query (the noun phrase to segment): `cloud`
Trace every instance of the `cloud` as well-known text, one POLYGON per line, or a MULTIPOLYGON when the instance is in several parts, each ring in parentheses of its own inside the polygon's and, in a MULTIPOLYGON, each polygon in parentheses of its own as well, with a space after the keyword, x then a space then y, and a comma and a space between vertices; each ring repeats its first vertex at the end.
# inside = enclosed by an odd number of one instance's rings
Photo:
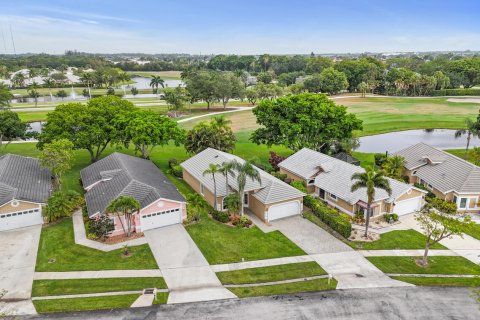
POLYGON ((88 24, 99 24, 99 22, 97 21, 84 19, 80 19, 80 21, 88 24))
POLYGON ((71 16, 89 20, 92 19, 105 20, 122 22, 137 23, 141 21, 128 18, 115 16, 98 14, 89 12, 84 12, 72 10, 60 9, 44 6, 46 7, 34 6, 30 6, 29 8, 35 11, 43 12, 54 13, 62 15, 71 16))

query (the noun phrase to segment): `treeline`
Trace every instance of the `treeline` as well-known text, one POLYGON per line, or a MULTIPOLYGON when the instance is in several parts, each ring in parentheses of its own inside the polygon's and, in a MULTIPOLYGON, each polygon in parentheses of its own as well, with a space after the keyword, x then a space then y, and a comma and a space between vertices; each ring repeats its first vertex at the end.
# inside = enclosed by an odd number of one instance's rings
POLYGON ((97 69, 101 67, 113 66, 113 64, 102 57, 97 55, 79 54, 74 54, 71 53, 63 55, 50 55, 46 54, 24 55, 15 56, 9 55, 0 55, 0 66, 4 66, 10 73, 24 68, 31 69, 64 69, 67 67, 74 67, 88 69, 88 68, 97 69))

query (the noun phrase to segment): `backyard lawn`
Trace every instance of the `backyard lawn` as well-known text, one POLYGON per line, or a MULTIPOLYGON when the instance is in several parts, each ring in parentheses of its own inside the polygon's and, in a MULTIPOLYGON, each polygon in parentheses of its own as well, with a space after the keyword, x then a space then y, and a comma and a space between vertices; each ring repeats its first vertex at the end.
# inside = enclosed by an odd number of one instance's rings
POLYGON ((121 249, 108 252, 105 252, 93 249, 80 245, 74 244, 73 224, 71 219, 67 218, 53 225, 47 226, 42 229, 37 257, 36 272, 57 271, 72 271, 105 270, 159 269, 148 245, 133 246, 129 248, 132 254, 130 257, 124 257, 121 252, 121 249))
POLYGON ((93 310, 123 308, 129 308, 139 296, 138 294, 128 294, 126 295, 103 296, 97 297, 74 298, 39 300, 34 300, 33 303, 38 313, 65 312, 69 312, 93 310))
POLYGON ((433 256, 428 258, 429 263, 429 267, 421 267, 416 264, 415 260, 421 257, 408 257, 390 256, 388 257, 367 257, 367 259, 385 273, 408 274, 467 274, 480 275, 480 267, 472 262, 460 256, 433 256))
MULTIPOLYGON (((374 242, 355 242, 349 241, 350 246, 355 249, 364 250, 383 250, 406 249, 424 249, 426 242, 426 236, 412 229, 408 230, 401 230, 391 231, 387 233, 381 234, 380 239, 374 242)), ((429 249, 447 249, 442 245, 438 243, 434 245, 429 249)), ((364 231, 359 230, 360 233, 364 231)))
POLYGON ((239 284, 262 283, 309 277, 322 275, 326 275, 326 272, 315 262, 305 262, 303 263, 295 263, 280 265, 247 269, 224 272, 218 272, 217 276, 223 284, 239 284))

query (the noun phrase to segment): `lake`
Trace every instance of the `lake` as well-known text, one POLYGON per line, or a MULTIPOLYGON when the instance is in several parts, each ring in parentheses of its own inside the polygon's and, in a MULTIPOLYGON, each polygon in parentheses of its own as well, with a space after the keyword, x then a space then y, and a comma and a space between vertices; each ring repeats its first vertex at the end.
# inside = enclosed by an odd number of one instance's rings
MULTIPOLYGON (((440 149, 461 149, 466 147, 467 141, 466 134, 459 138, 455 138, 455 134, 456 130, 442 129, 427 129, 425 130, 411 130, 394 132, 376 135, 361 137, 360 140, 360 147, 355 151, 370 153, 383 153, 387 151, 393 153, 412 145, 422 142, 440 149)), ((476 146, 480 146, 480 138, 472 138, 471 140, 470 147, 476 146)))

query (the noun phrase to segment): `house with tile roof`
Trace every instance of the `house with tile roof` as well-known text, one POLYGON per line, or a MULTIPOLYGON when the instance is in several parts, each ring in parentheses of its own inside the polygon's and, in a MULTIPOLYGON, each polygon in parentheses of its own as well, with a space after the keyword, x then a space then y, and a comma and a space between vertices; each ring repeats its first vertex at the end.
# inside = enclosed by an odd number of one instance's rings
POLYGON ((38 159, 10 154, 8 154, 0 157, 0 231, 15 229, 44 223, 43 222, 42 213, 42 207, 47 201, 52 191, 52 176, 48 169, 41 167, 38 159))
POLYGON ((176 188, 156 165, 151 161, 116 152, 83 169, 80 173, 83 186, 86 192, 85 197, 88 214, 91 219, 104 214, 109 215, 114 222, 115 228, 111 235, 119 235, 124 233, 122 225, 126 225, 125 217, 120 217, 121 221, 113 214, 106 211, 111 202, 121 196, 130 196, 136 199, 141 205, 140 211, 134 214, 132 223, 134 232, 142 232, 150 229, 157 228, 179 223, 186 218, 186 201, 176 188))
MULTIPOLYGON (((261 183, 247 178, 244 194, 241 196, 244 203, 245 208, 252 212, 264 222, 268 222, 290 216, 302 214, 303 206, 303 198, 304 194, 295 188, 260 169, 255 167, 259 173, 261 178, 261 183)), ((223 200, 227 195, 238 192, 238 184, 236 178, 230 176, 227 184, 226 177, 220 174, 215 176, 216 182, 216 188, 217 200, 214 196, 214 184, 212 175, 204 175, 203 172, 208 169, 210 164, 222 165, 222 163, 230 162, 234 160, 241 163, 246 162, 240 157, 210 148, 208 148, 180 164, 183 169, 183 178, 195 191, 203 196, 210 205, 218 210, 226 210, 223 200)))
POLYGON ((403 174, 409 178, 410 183, 418 183, 424 186, 438 197, 445 200, 455 202, 460 211, 471 213, 480 213, 480 167, 473 164, 442 150, 433 147, 424 143, 419 143, 394 153, 406 159, 403 174))
MULTIPOLYGON (((310 149, 304 148, 286 159, 279 164, 280 172, 285 174, 292 180, 304 182, 307 187, 307 192, 318 197, 331 206, 352 216, 357 212, 366 213, 368 199, 366 189, 362 189, 352 192, 351 188, 354 182, 351 178, 354 173, 365 172, 363 168, 310 149)), ((381 189, 376 189, 375 197, 370 214, 373 217, 379 217, 386 213, 395 213, 399 215, 403 215, 415 212, 421 209, 424 204, 425 191, 405 183, 387 177, 392 191, 391 195, 381 189)))

